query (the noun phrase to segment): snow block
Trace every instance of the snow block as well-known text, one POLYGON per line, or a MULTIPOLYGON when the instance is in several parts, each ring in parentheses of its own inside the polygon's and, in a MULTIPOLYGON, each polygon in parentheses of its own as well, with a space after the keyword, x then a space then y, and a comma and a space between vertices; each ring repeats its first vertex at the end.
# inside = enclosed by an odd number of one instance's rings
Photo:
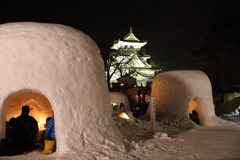
POLYGON ((0 82, 1 87, 0 94, 0 102, 2 102, 0 109, 0 138, 5 138, 5 128, 6 108, 9 98, 13 95, 22 92, 30 91, 39 93, 45 96, 50 102, 55 114, 55 130, 57 142, 57 153, 62 153, 69 150, 74 151, 80 150, 91 144, 97 144, 117 139, 122 136, 115 127, 111 115, 111 111, 109 93, 105 76, 103 61, 98 48, 94 41, 87 35, 77 30, 67 26, 54 24, 24 22, 22 23, 11 23, 0 25, 0 71, 1 75, 0 82))
MULTIPOLYGON (((167 119, 171 120, 177 118, 187 118, 189 114, 190 103, 192 100, 196 102, 197 106, 197 111, 199 115, 200 124, 203 126, 210 126, 219 125, 219 118, 215 116, 212 94, 212 89, 210 81, 207 75, 201 71, 193 70, 181 70, 177 71, 170 71, 161 73, 156 76, 153 81, 152 88, 152 92, 151 96, 155 97, 156 116, 160 118, 167 119)), ((150 106, 146 115, 149 116, 150 114, 150 106)))

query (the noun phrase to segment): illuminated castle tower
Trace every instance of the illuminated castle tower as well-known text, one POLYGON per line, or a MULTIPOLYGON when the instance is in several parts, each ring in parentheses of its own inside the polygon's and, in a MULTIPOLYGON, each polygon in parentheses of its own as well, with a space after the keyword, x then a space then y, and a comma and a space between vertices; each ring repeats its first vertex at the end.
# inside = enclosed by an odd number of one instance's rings
POLYGON ((120 39, 115 41, 111 48, 112 49, 117 50, 111 54, 112 58, 114 58, 116 62, 114 66, 113 64, 110 69, 110 73, 114 73, 110 81, 111 83, 118 82, 117 79, 123 76, 128 75, 136 79, 137 85, 138 86, 143 85, 144 87, 147 83, 151 83, 154 77, 156 71, 159 71, 160 69, 153 68, 148 62, 148 60, 150 57, 142 47, 146 45, 148 41, 144 40, 139 40, 133 33, 133 31, 131 27, 130 30, 128 34, 121 40, 120 39))

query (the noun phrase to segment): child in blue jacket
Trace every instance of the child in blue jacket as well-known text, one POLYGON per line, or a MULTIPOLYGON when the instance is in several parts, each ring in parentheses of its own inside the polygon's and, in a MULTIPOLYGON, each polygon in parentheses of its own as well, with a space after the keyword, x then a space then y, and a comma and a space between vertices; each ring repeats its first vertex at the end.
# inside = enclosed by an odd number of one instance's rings
POLYGON ((51 119, 49 121, 47 125, 47 127, 45 131, 45 147, 43 151, 39 153, 44 154, 48 154, 52 153, 53 148, 55 144, 55 137, 54 122, 54 114, 51 119))

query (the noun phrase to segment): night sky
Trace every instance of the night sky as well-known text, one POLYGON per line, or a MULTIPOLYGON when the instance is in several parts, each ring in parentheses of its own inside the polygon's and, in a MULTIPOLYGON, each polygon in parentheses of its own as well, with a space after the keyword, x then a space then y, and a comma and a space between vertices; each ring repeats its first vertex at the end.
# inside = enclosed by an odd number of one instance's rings
POLYGON ((160 0, 156 1, 150 0, 107 1, 81 0, 58 0, 39 1, 29 0, 6 0, 0 3, 0 23, 32 21, 34 22, 57 23, 67 25, 75 28, 87 34, 97 42, 113 42, 113 41, 123 37, 128 33, 131 26, 136 37, 141 40, 148 40, 148 44, 146 45, 147 53, 152 55, 152 58, 157 61, 164 60, 182 59, 186 53, 196 50, 203 45, 204 41, 203 42, 204 23, 210 11, 219 4, 224 5, 224 3, 228 3, 227 0, 160 0))

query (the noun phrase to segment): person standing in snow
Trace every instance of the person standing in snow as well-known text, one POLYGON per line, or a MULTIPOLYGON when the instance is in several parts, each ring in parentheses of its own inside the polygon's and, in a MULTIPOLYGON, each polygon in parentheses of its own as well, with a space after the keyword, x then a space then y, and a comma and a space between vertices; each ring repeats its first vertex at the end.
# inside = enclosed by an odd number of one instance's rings
POLYGON ((49 154, 53 152, 53 148, 55 145, 55 139, 56 141, 55 137, 54 120, 54 115, 52 115, 52 117, 49 121, 47 125, 47 127, 45 131, 45 141, 44 139, 45 145, 44 150, 39 153, 43 154, 49 154))
POLYGON ((120 106, 119 110, 125 112, 126 112, 125 104, 121 103, 120 102, 120 106))
POLYGON ((16 118, 15 123, 14 130, 14 134, 16 146, 17 154, 23 154, 24 151, 26 151, 32 147, 34 147, 35 146, 34 139, 38 132, 39 131, 38 124, 35 118, 30 116, 29 117, 30 107, 28 106, 23 106, 21 115, 16 118))

